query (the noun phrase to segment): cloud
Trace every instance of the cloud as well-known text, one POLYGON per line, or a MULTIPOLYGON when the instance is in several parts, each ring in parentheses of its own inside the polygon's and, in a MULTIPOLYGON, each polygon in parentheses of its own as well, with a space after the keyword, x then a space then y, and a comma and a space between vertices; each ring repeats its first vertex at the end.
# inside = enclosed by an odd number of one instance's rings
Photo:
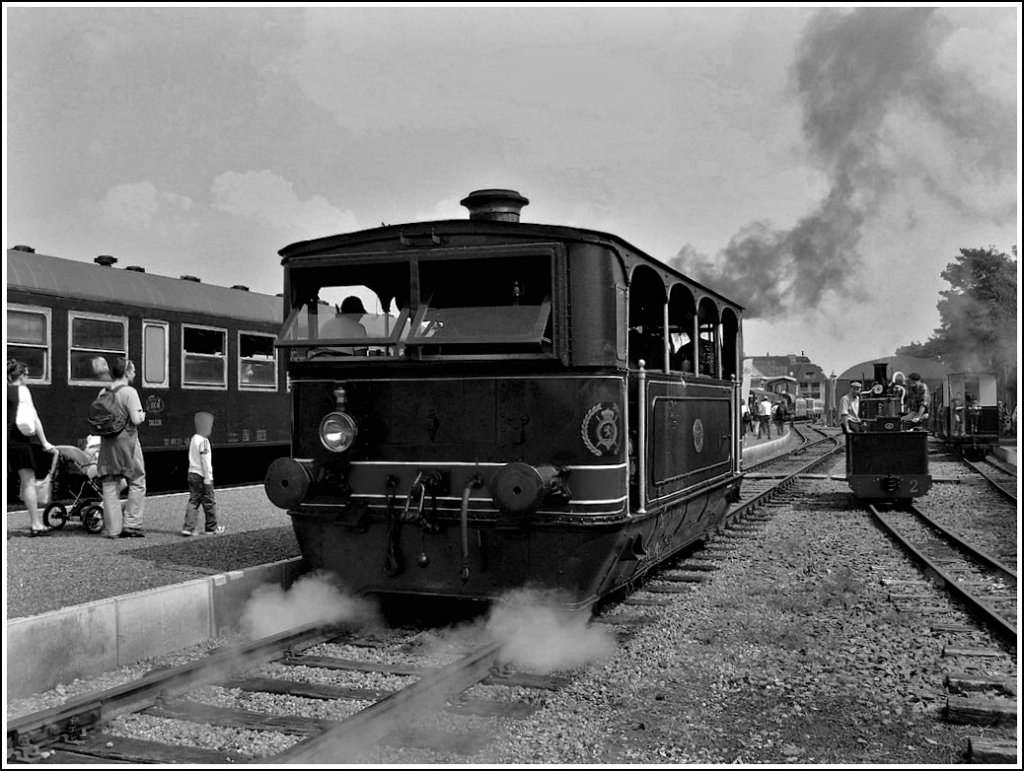
POLYGON ((176 214, 191 210, 193 203, 189 197, 172 192, 162 191, 148 181, 119 184, 109 190, 100 203, 100 209, 104 217, 112 223, 147 229, 152 225, 155 217, 162 213, 176 214))
POLYGON ((803 135, 811 156, 827 175, 830 190, 819 204, 788 230, 776 230, 765 222, 744 226, 713 260, 686 245, 677 255, 676 264, 699 280, 747 305, 747 317, 775 318, 817 307, 830 291, 843 299, 858 299, 863 294, 861 242, 866 224, 880 222, 885 202, 904 201, 917 190, 964 216, 996 223, 1012 220, 1016 213, 1014 168, 1017 149, 1013 91, 992 86, 1004 82, 987 62, 983 77, 963 69, 962 41, 945 50, 953 30, 949 19, 929 8, 860 8, 851 12, 826 9, 814 15, 797 47, 794 75, 803 113, 803 135))
POLYGON ((212 187, 214 206, 218 210, 243 218, 260 222, 283 231, 297 239, 312 238, 357 230, 358 226, 353 211, 337 209, 321 195, 314 195, 304 200, 299 198, 292 183, 264 168, 260 171, 235 172, 228 171, 215 178, 212 187))

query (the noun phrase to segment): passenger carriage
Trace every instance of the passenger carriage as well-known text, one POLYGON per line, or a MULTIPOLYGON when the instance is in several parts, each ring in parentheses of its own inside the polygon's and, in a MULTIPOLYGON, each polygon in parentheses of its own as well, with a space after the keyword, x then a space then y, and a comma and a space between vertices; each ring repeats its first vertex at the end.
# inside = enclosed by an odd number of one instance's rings
POLYGON ((994 373, 956 372, 947 374, 942 384, 932 396, 931 414, 933 431, 937 436, 950 444, 957 453, 969 459, 982 460, 993 445, 998 444, 1000 424, 998 401, 998 382, 994 373))
POLYGON ((127 357, 137 363, 135 383, 148 418, 139 433, 146 459, 148 490, 183 488, 187 467, 187 443, 194 432, 193 414, 201 409, 216 416, 213 439, 218 483, 259 480, 272 460, 287 452, 289 436, 288 404, 284 363, 274 345, 281 318, 281 299, 249 291, 242 284, 231 288, 206 284, 191 276, 176 278, 149 274, 137 267, 115 268, 112 256, 96 257, 96 264, 44 255, 22 246, 7 251, 7 356, 25 361, 29 367, 29 384, 48 437, 55 444, 77 445, 89 432, 88 407, 104 383, 94 375, 92 359, 127 357))
POLYGON ((740 486, 737 370, 741 361, 741 307, 614 236, 584 229, 520 223, 519 211, 528 201, 513 191, 483 190, 464 199, 471 218, 391 226, 297 243, 282 249, 286 319, 277 344, 288 352, 292 397, 292 458, 276 460, 267 473, 266 494, 292 518, 301 550, 311 567, 332 570, 355 591, 492 598, 513 587, 532 586, 561 590, 567 604, 586 604, 631 580, 719 524, 740 486), (341 312, 358 296, 364 313, 341 312))

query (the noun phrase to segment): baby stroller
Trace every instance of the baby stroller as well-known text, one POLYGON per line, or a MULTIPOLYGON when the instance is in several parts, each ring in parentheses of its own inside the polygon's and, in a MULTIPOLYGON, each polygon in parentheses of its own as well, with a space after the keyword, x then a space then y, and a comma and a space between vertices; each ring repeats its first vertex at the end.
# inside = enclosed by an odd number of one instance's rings
POLYGON ((97 466, 96 455, 73 446, 58 445, 54 461, 56 471, 51 468, 54 500, 47 505, 43 512, 44 524, 55 530, 59 530, 72 518, 78 518, 87 532, 94 534, 101 532, 104 526, 104 515, 102 503, 102 493, 97 476, 97 466))

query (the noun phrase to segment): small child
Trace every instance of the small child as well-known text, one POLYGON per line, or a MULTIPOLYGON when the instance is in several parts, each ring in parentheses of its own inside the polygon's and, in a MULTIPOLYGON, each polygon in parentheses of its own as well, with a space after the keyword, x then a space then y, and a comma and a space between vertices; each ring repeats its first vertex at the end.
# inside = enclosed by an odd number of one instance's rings
POLYGON ((189 446, 189 466, 187 478, 189 491, 189 498, 186 508, 184 524, 182 532, 182 536, 195 536, 199 505, 205 512, 205 533, 210 534, 222 534, 226 529, 217 523, 216 504, 213 482, 212 449, 208 438, 212 432, 214 416, 207 412, 197 412, 194 417, 195 432, 189 446))

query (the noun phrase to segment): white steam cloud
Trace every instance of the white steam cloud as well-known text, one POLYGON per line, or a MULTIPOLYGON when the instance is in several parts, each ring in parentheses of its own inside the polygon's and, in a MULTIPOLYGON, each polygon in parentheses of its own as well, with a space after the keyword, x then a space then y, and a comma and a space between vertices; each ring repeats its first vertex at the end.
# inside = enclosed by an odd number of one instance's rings
POLYGON ((613 637, 606 629, 588 624, 585 614, 571 612, 557 606, 558 596, 531 590, 516 590, 503 597, 492 609, 486 623, 487 632, 502 645, 500 657, 504 663, 511 663, 521 670, 540 673, 576 668, 610 656, 615 652, 617 646, 613 637))
POLYGON ((259 587, 253 592, 244 609, 240 623, 241 631, 251 639, 271 635, 297 627, 316 623, 325 624, 348 622, 369 623, 377 617, 375 607, 367 600, 344 593, 327 573, 316 573, 299 578, 288 590, 271 584, 259 587))

